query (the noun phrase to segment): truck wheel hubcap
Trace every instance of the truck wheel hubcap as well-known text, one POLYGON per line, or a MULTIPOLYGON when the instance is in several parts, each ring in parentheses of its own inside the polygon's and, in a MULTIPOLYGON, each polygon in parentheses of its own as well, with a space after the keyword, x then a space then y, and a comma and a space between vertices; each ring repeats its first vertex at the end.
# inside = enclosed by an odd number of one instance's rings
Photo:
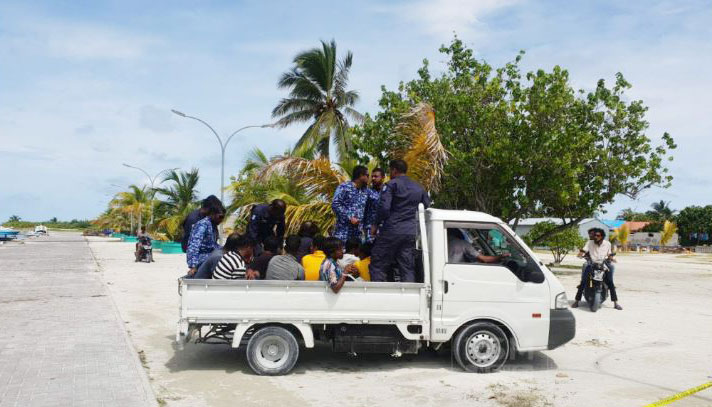
POLYGON ((489 332, 479 331, 468 338, 466 351, 469 362, 478 367, 488 367, 496 362, 501 352, 500 340, 489 332))
POLYGON ((257 358, 260 364, 268 368, 276 368, 285 363, 289 355, 289 347, 287 342, 283 338, 276 336, 270 336, 268 337, 262 338, 260 342, 256 348, 257 352, 257 358))

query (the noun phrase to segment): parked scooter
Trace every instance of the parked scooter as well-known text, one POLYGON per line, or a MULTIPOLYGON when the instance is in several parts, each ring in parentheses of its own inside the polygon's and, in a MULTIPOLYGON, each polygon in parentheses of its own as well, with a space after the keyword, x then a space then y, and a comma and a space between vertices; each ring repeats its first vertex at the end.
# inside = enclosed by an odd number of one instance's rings
POLYGON ((587 258, 587 266, 590 270, 584 291, 584 297, 592 312, 596 312, 600 308, 602 304, 608 297, 608 287, 604 280, 605 275, 610 272, 610 271, 606 262, 596 263, 587 258))
POLYGON ((135 255, 136 257, 136 262, 145 262, 149 263, 154 261, 152 254, 152 243, 150 237, 146 236, 140 236, 137 245, 137 250, 135 255))

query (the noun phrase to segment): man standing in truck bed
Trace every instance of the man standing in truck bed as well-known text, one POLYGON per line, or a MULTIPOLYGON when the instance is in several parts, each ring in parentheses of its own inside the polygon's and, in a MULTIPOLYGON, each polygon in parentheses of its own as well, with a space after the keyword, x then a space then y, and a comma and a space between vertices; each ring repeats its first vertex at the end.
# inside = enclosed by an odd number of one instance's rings
POLYGON ((391 180, 382 188, 376 221, 376 225, 381 225, 373 247, 370 268, 371 281, 386 281, 393 268, 394 264, 397 264, 401 282, 415 282, 415 239, 417 232, 417 209, 419 204, 423 203, 425 207, 429 207, 430 201, 426 192, 421 186, 406 175, 408 167, 404 160, 392 160, 390 164, 390 174, 391 180))

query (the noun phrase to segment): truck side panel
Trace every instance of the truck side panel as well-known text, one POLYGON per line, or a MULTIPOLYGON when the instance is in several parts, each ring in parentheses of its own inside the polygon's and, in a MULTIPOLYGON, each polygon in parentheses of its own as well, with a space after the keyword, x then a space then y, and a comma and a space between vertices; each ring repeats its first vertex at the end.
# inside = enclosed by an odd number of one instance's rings
POLYGON ((281 281, 182 280, 181 319, 193 323, 241 323, 267 321, 272 322, 337 323, 401 323, 427 325, 428 311, 425 285, 412 283, 391 283, 347 282, 338 294, 334 294, 323 282, 281 281))

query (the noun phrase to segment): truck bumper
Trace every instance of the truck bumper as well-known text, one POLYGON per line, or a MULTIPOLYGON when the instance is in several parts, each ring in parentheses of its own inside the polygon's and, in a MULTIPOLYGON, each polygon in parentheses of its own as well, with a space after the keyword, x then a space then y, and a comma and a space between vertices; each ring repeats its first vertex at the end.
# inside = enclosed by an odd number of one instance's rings
POLYGON ((575 324, 575 319, 572 313, 569 309, 552 309, 550 312, 550 322, 548 342, 548 350, 554 349, 568 342, 574 338, 576 329, 575 324))

